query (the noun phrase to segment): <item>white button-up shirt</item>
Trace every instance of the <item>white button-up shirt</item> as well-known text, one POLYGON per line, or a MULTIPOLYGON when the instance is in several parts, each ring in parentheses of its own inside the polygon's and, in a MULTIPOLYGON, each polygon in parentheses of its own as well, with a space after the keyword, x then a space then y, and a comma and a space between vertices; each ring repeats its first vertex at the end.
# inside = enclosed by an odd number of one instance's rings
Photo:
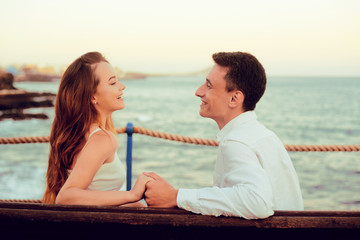
POLYGON ((258 122, 254 111, 249 111, 239 115, 224 126, 217 136, 219 143, 217 160, 214 175, 214 187, 198 189, 179 189, 177 200, 178 207, 196 213, 200 213, 205 215, 226 216, 237 216, 249 219, 265 218, 274 214, 273 210, 303 210, 303 201, 298 178, 290 158, 283 144, 275 134, 258 122))

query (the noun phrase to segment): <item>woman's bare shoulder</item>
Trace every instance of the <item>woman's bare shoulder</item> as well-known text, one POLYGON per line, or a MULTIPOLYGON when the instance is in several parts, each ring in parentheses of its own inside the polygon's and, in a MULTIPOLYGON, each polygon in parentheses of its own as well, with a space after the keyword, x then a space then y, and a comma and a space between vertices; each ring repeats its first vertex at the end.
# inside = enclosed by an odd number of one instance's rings
POLYGON ((93 134, 89 139, 89 144, 91 144, 93 146, 100 146, 112 149, 116 149, 118 144, 117 137, 110 131, 101 129, 93 134))

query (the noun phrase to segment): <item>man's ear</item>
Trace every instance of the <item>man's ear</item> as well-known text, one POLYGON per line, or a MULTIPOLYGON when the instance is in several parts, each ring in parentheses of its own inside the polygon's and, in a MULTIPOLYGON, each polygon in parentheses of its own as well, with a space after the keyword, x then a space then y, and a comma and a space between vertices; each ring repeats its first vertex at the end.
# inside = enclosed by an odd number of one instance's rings
POLYGON ((240 90, 235 90, 232 95, 232 97, 230 103, 230 107, 240 107, 238 106, 242 107, 243 105, 243 104, 245 97, 243 93, 244 92, 238 91, 240 90))

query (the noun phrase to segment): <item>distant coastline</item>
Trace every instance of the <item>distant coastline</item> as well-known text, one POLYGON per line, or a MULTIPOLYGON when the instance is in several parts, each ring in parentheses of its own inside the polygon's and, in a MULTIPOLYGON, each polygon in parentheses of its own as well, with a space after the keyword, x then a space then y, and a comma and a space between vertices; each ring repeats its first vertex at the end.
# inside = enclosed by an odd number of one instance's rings
POLYGON ((211 69, 211 67, 210 67, 197 71, 188 72, 180 73, 150 73, 146 74, 147 76, 152 77, 159 77, 176 76, 206 76, 209 72, 211 69))
MULTIPOLYGON (((31 64, 28 64, 19 66, 16 65, 4 67, 0 66, 0 73, 11 73, 14 77, 14 82, 49 82, 56 81, 60 80, 63 73, 66 70, 64 69, 57 71, 51 66, 41 67, 31 64)), ((206 76, 211 69, 211 67, 206 68, 201 70, 189 72, 171 73, 145 73, 137 71, 124 71, 117 67, 113 67, 116 73, 119 80, 130 80, 145 79, 148 77, 156 77, 179 76, 206 76)))
MULTIPOLYGON (((51 74, 35 72, 30 72, 32 73, 27 73, 19 75, 14 76, 14 82, 48 82, 57 81, 61 79, 62 75, 56 74, 51 74)), ((121 75, 118 75, 118 79, 123 80, 145 79, 146 79, 147 75, 139 73, 129 72, 126 73, 121 75)))

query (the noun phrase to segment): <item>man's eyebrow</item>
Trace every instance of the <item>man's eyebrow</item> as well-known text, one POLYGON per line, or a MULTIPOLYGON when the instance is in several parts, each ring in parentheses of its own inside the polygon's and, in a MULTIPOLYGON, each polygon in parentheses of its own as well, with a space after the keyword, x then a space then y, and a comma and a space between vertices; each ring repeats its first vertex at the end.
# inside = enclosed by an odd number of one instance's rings
POLYGON ((114 78, 116 78, 116 76, 112 76, 107 80, 109 81, 114 78))

